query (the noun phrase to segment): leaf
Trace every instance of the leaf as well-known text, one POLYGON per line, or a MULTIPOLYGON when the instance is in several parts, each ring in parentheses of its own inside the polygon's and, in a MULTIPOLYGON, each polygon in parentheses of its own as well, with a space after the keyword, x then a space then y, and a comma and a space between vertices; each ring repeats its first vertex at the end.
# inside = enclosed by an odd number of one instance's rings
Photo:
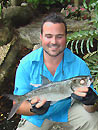
POLYGON ((94 69, 98 69, 98 65, 93 67, 94 69))
POLYGON ((91 63, 94 64, 95 62, 91 59, 93 58, 85 60, 90 63, 91 65, 91 63))
POLYGON ((83 0, 83 6, 87 9, 88 8, 86 2, 86 0, 83 0))
POLYGON ((98 73, 98 70, 91 70, 91 72, 96 73, 98 73))
POLYGON ((86 44, 88 53, 91 53, 90 50, 89 44, 90 38, 88 39, 86 44))
POLYGON ((83 49, 84 38, 81 43, 81 50, 82 54, 84 54, 83 49))
POLYGON ((73 53, 73 47, 74 39, 71 43, 71 50, 73 53))
POLYGON ((87 63, 88 66, 91 72, 91 75, 95 77, 94 86, 96 89, 98 93, 98 51, 94 51, 96 52, 93 52, 84 56, 86 58, 84 58, 86 63, 87 63))
POLYGON ((75 48, 78 55, 78 46, 79 40, 77 40, 76 43, 75 48))
POLYGON ((90 42, 90 46, 93 47, 93 38, 91 38, 90 42))
POLYGON ((69 40, 66 44, 66 47, 68 47, 68 45, 70 41, 69 40))

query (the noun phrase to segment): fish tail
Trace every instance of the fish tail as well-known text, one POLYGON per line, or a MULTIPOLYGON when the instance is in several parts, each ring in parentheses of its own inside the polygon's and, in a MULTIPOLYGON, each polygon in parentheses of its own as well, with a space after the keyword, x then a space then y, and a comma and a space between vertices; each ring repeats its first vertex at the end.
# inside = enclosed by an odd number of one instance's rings
POLYGON ((11 100, 15 101, 15 105, 14 103, 10 113, 9 114, 8 118, 6 119, 8 120, 12 118, 18 109, 20 105, 21 105, 24 100, 25 99, 21 98, 21 96, 8 94, 6 94, 2 95, 7 97, 11 100))

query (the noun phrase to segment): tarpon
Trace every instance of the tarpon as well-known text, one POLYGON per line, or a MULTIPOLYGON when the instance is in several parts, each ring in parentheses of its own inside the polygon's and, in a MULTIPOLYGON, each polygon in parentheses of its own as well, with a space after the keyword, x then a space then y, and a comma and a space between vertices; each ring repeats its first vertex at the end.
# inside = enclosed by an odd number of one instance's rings
POLYGON ((41 75, 42 79, 42 85, 37 88, 38 89, 33 90, 30 92, 26 93, 26 94, 21 96, 17 95, 6 94, 3 96, 7 96, 10 99, 14 101, 15 101, 16 104, 14 104, 8 117, 8 120, 14 115, 19 107, 22 103, 23 101, 32 99, 33 98, 37 96, 41 99, 44 97, 47 101, 51 101, 51 103, 56 102, 63 99, 70 97, 74 90, 78 87, 82 87, 87 86, 88 88, 91 84, 93 82, 91 77, 89 76, 77 76, 66 80, 54 82, 48 80, 46 77, 42 76, 41 75))

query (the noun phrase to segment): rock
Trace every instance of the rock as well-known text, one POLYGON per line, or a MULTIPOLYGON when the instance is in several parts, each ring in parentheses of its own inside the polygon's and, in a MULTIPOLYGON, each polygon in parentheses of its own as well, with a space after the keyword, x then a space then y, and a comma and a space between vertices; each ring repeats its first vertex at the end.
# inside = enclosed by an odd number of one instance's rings
POLYGON ((11 6, 19 6, 21 4, 23 0, 10 0, 11 6))
POLYGON ((35 13, 33 9, 28 6, 11 6, 13 7, 4 8, 2 11, 3 23, 8 26, 12 26, 17 28, 21 26, 23 26, 31 22, 32 18, 34 18, 35 13))
POLYGON ((9 44, 1 46, 0 47, 0 66, 2 64, 10 48, 10 42, 9 44))
POLYGON ((13 31, 8 28, 9 27, 2 26, 0 29, 0 46, 4 45, 10 42, 13 36, 13 31))
MULTIPOLYGON (((17 30, 19 34, 20 39, 22 39, 28 42, 28 44, 32 44, 30 45, 34 44, 33 45, 40 43, 40 28, 34 28, 32 23, 31 25, 30 23, 30 25, 23 27, 22 27, 18 29, 17 30)), ((28 46, 28 45, 27 44, 27 46, 28 46)))

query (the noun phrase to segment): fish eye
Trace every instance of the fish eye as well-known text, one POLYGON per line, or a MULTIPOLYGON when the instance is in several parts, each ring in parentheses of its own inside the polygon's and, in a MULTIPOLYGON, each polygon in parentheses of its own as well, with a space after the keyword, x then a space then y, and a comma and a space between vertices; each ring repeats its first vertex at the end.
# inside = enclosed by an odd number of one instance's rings
POLYGON ((82 79, 81 81, 80 79, 80 85, 83 85, 85 82, 86 81, 82 79))

